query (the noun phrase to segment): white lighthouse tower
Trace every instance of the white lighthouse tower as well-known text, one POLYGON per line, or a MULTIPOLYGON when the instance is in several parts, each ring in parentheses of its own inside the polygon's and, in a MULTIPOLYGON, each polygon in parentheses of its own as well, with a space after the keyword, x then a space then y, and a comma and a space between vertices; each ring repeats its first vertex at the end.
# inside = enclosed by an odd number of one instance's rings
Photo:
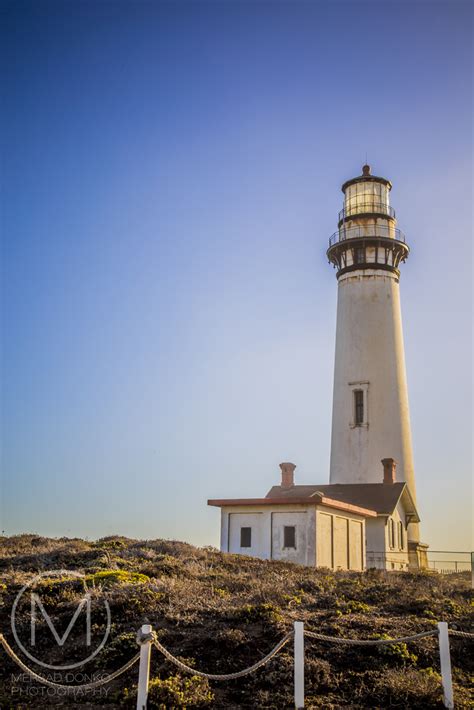
MULTIPOLYGON (((397 480, 406 482, 414 501, 416 497, 399 289, 400 264, 406 260, 409 250, 405 237, 396 225, 395 213, 389 202, 391 183, 387 179, 371 175, 370 166, 364 164, 361 175, 342 184, 345 205, 339 214, 338 229, 330 239, 327 257, 337 270, 338 295, 330 474, 330 484, 380 483, 380 460, 390 457, 397 461, 397 480)), ((415 544, 419 538, 418 524, 411 523, 408 529, 409 540, 415 544)))

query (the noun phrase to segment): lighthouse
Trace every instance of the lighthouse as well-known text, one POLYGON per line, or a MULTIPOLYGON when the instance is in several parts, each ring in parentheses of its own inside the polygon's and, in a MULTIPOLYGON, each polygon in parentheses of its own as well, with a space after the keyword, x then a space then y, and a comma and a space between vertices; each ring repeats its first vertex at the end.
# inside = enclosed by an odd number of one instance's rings
POLYGON ((400 267, 410 253, 404 234, 398 229, 394 211, 389 202, 390 180, 372 175, 370 165, 363 165, 362 174, 343 183, 344 204, 338 218, 338 230, 330 237, 327 255, 336 270, 338 293, 330 474, 330 483, 297 484, 294 474, 296 465, 287 461, 280 464, 281 483, 273 485, 264 498, 209 499, 207 504, 221 508, 221 547, 223 551, 334 569, 360 570, 373 567, 388 570, 418 569, 427 567, 427 545, 419 541, 419 514, 417 509, 399 292, 400 267))
MULTIPOLYGON (((391 184, 388 179, 372 175, 370 166, 364 164, 361 175, 346 181, 342 186, 344 204, 339 214, 337 231, 331 236, 327 252, 328 260, 335 267, 338 286, 337 316, 330 469, 330 484, 357 484, 380 483, 381 461, 390 458, 396 462, 396 479, 407 483, 412 498, 416 503, 416 494, 400 302, 400 268, 410 253, 405 236, 397 226, 395 212, 390 203, 391 184)), ((419 540, 419 523, 413 522, 408 527, 408 539, 414 546, 419 540)))

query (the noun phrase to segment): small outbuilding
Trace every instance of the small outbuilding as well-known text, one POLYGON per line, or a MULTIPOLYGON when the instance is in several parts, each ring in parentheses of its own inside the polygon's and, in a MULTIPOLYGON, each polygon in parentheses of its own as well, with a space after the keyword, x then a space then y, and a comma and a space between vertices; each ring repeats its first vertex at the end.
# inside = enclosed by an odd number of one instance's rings
POLYGON ((249 555, 265 559, 283 560, 310 566, 334 569, 361 570, 370 567, 401 570, 412 566, 407 530, 409 523, 419 523, 419 516, 406 482, 395 482, 396 462, 392 459, 383 459, 384 475, 381 483, 302 485, 294 485, 295 464, 280 463, 282 476, 280 485, 272 487, 264 498, 214 499, 208 501, 209 505, 221 508, 221 551, 249 555))
POLYGON ((244 554, 266 559, 284 560, 310 566, 360 570, 366 567, 366 520, 377 516, 375 511, 366 507, 337 499, 313 486, 295 486, 293 480, 294 464, 284 463, 280 465, 282 472, 282 484, 271 489, 265 498, 227 499, 209 500, 207 504, 221 508, 221 551, 244 554))

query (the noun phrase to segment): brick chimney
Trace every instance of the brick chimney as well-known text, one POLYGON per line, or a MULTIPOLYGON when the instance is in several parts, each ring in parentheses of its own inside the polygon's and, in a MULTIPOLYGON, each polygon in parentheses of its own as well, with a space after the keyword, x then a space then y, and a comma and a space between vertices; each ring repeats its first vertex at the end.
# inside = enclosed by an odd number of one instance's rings
POLYGON ((288 462, 284 462, 279 464, 281 471, 282 476, 281 481, 281 488, 289 488, 294 486, 294 472, 296 465, 288 462))
POLYGON ((392 484, 396 482, 396 470, 397 462, 392 458, 385 458, 380 461, 383 465, 384 474, 383 472, 383 484, 392 484))

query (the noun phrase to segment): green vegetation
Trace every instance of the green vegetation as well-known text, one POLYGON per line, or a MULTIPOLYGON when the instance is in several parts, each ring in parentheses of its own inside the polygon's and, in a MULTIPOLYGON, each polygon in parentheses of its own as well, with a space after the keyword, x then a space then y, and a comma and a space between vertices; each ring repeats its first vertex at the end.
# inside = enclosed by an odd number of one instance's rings
POLYGON ((236 617, 248 624, 252 623, 253 624, 259 623, 270 626, 272 624, 283 621, 283 617, 279 612, 278 608, 273 603, 262 603, 255 605, 247 604, 240 609, 237 610, 236 617))
POLYGON ((150 578, 144 574, 134 572, 130 572, 126 570, 116 569, 118 570, 105 570, 96 572, 86 576, 86 582, 94 586, 107 587, 118 584, 132 585, 133 584, 143 584, 149 582, 150 578))
MULTIPOLYGON (((378 653, 383 656, 393 659, 398 665, 416 665, 418 659, 417 655, 409 650, 407 644, 403 642, 400 643, 387 645, 381 645, 376 647, 378 653)), ((376 637, 383 639, 388 639, 393 638, 386 634, 381 634, 376 637)))
MULTIPOLYGON (((105 598, 110 606, 112 622, 110 637, 102 651, 80 671, 103 674, 118 669, 137 652, 136 631, 143 623, 151 623, 163 645, 187 664, 210 673, 228 673, 247 667, 266 654, 299 619, 309 629, 334 636, 360 638, 395 638, 430 629, 440 619, 461 630, 472 631, 474 618, 469 573, 447 576, 430 573, 368 571, 364 573, 316 570, 279 562, 271 562, 221 553, 211 548, 199 549, 185 543, 158 540, 142 541, 113 536, 94 542, 75 539, 49 539, 29 534, 0 540, 0 629, 15 648, 10 627, 10 611, 17 592, 37 573, 62 569, 83 572, 83 579, 65 579, 58 585, 53 575, 42 581, 41 596, 58 632, 64 633, 87 585, 96 598, 105 598)), ((437 640, 428 636, 415 643, 384 646, 345 646, 306 640, 306 690, 308 708, 442 708, 437 640)), ((152 650, 150 708, 265 708, 278 710, 292 706, 292 649, 290 643, 268 666, 241 680, 219 683, 182 673, 156 650, 152 650)), ((12 678, 21 672, 0 650, 0 706, 5 707, 135 707, 138 666, 111 683, 107 693, 78 697, 48 696, 47 703, 38 701, 41 696, 12 696, 12 678)), ((452 637, 451 644, 456 707, 473 707, 468 685, 474 670, 471 642, 452 637)), ((43 657, 52 663, 62 661, 65 650, 58 647, 48 628, 38 629, 38 647, 43 657)), ((72 651, 68 641, 68 659, 82 657, 84 629, 78 624, 77 635, 71 634, 72 651)), ((20 631, 27 636, 30 628, 27 613, 19 616, 20 631)), ((101 618, 94 616, 93 634, 99 635, 101 618)))

